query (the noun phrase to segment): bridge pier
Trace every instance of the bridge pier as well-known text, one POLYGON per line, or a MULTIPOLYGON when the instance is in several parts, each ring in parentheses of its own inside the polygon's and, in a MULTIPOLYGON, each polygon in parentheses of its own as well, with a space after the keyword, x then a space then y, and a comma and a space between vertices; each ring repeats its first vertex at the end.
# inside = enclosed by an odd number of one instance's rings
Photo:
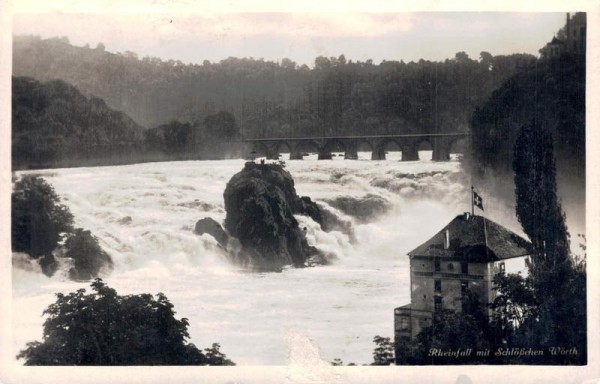
POLYGON ((377 147, 372 151, 371 160, 385 160, 386 158, 385 151, 384 147, 377 147))
POLYGON ((406 146, 402 148, 402 157, 401 161, 418 161, 419 157, 417 149, 413 146, 406 146))
POLYGON ((444 141, 439 138, 434 138, 433 146, 432 161, 450 161, 450 150, 449 146, 444 141))
POLYGON ((435 161, 449 161, 450 159, 450 155, 449 151, 445 148, 435 148, 432 155, 432 160, 435 161))
POLYGON ((357 148, 355 143, 349 143, 346 147, 345 153, 344 155, 344 159, 351 160, 357 160, 358 158, 357 148))

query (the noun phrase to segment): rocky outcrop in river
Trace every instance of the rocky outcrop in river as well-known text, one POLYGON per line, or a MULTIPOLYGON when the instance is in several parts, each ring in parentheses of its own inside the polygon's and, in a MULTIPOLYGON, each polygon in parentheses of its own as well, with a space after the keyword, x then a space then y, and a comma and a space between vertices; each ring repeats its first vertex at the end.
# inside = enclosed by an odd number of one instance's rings
POLYGON ((207 217, 199 220, 195 223, 194 233, 198 235, 207 234, 211 235, 222 247, 226 247, 229 239, 229 235, 224 231, 222 227, 218 222, 211 218, 207 217))
POLYGON ((323 218, 317 204, 307 197, 298 197, 291 174, 278 164, 256 164, 248 161, 242 171, 233 176, 228 183, 224 192, 225 209, 226 209, 225 229, 240 241, 242 248, 238 256, 238 262, 258 270, 276 271, 287 265, 302 267, 318 258, 322 263, 325 259, 315 247, 309 246, 302 228, 300 228, 294 214, 306 215, 323 226, 323 218))

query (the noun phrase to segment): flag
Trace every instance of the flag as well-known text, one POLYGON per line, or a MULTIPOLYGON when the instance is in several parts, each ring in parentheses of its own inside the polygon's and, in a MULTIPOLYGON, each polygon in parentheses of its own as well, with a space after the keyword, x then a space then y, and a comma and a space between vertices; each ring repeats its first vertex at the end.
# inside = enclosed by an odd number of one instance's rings
POLYGON ((483 201, 481 197, 473 190, 472 193, 473 205, 479 208, 483 211, 484 209, 483 205, 483 201))

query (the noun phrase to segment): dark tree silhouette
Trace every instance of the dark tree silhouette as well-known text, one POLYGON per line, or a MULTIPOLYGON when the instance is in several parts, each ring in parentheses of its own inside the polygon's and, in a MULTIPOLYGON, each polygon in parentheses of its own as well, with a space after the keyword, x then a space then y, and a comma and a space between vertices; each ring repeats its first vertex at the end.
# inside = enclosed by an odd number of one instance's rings
POLYGON ((513 167, 515 176, 516 213, 525 233, 529 236, 533 246, 534 267, 540 267, 545 270, 560 268, 569 261, 569 239, 560 203, 556 193, 556 169, 553 152, 552 136, 549 131, 540 126, 534 125, 524 125, 515 143, 513 167))
POLYGON ((215 114, 207 116, 204 120, 204 127, 208 135, 215 139, 235 139, 239 134, 239 129, 236 124, 235 117, 230 113, 225 111, 221 111, 215 114))
POLYGON ((24 252, 35 258, 41 258, 42 266, 45 273, 50 274, 54 272, 54 259, 52 252, 57 246, 62 233, 71 231, 73 227, 73 217, 67 207, 61 204, 58 196, 52 187, 40 177, 26 175, 14 184, 11 201, 11 229, 12 251, 17 252, 24 252))
MULTIPOLYGON (((537 346, 551 347, 578 348, 577 355, 567 357, 567 361, 583 364, 586 360, 586 309, 585 270, 575 263, 570 251, 569 236, 561 206, 556 194, 556 174, 551 132, 538 125, 524 125, 515 144, 513 167, 515 175, 516 213, 525 233, 530 237, 533 247, 532 261, 529 266, 530 278, 522 282, 530 285, 538 305, 532 316, 527 317, 517 331, 522 342, 537 346)), ((563 355, 554 358, 565 361, 563 355)))
POLYGON ((64 256, 73 260, 73 265, 69 272, 69 277, 74 280, 89 280, 97 276, 104 267, 111 270, 113 265, 112 260, 108 254, 101 248, 96 238, 92 235, 90 231, 78 228, 68 235, 64 245, 66 251, 64 256))
POLYGON ((376 346, 373 352, 373 356, 374 362, 370 365, 390 365, 394 363, 394 343, 388 338, 379 336, 375 336, 373 340, 376 346))
POLYGON ((32 342, 16 356, 25 360, 25 365, 234 365, 219 349, 219 345, 215 344, 204 354, 193 345, 185 342, 189 338, 187 318, 176 319, 173 306, 164 294, 158 293, 156 299, 150 294, 120 296, 100 279, 96 279, 91 285, 93 292, 87 295, 85 289, 80 289, 67 295, 57 294, 57 300, 45 310, 44 314, 48 316, 44 323, 44 333, 42 342, 32 342))
POLYGON ((60 203, 60 199, 50 184, 40 177, 25 175, 14 184, 12 195, 11 218, 11 228, 12 248, 13 252, 24 252, 34 259, 38 259, 43 272, 50 277, 57 271, 58 263, 54 255, 55 251, 72 260, 72 266, 69 271, 69 278, 76 280, 88 280, 97 276, 102 268, 112 269, 112 259, 100 246, 97 240, 89 231, 73 227, 73 217, 68 208, 60 203), (63 245, 60 244, 61 240, 65 240, 63 245))

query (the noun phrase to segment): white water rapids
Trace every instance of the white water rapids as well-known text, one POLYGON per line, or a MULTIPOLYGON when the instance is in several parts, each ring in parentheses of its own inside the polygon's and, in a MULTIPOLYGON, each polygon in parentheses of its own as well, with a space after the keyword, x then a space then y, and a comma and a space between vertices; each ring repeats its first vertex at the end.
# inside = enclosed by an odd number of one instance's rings
MULTIPOLYGON (((373 336, 393 337, 393 309, 410 301, 408 260, 407 253, 437 232, 456 215, 470 209, 470 181, 460 168, 460 162, 345 160, 338 156, 332 161, 288 161, 286 167, 293 176, 298 194, 319 201, 345 196, 363 197, 366 193, 383 197, 393 208, 384 215, 364 224, 336 210, 337 215, 353 222, 357 242, 352 243, 347 235, 336 231, 326 233, 307 217, 298 217, 302 226, 306 226, 309 243, 338 256, 332 265, 298 269, 287 269, 280 273, 248 273, 230 264, 211 236, 193 234, 194 223, 204 217, 211 217, 220 222, 224 221, 223 194, 227 181, 244 166, 244 160, 169 162, 118 166, 35 171, 53 186, 74 215, 76 226, 91 230, 115 262, 115 270, 103 279, 120 294, 164 293, 174 305, 178 317, 189 318, 190 341, 202 349, 218 341, 224 353, 237 364, 281 365, 289 363, 289 341, 299 335, 310 339, 318 348, 322 359, 329 362, 338 357, 346 363, 364 364, 372 362, 373 336), (131 216, 131 223, 119 223, 126 216, 131 216)), ((49 279, 39 272, 14 265, 13 270, 13 356, 25 347, 26 341, 41 340, 44 308, 54 301, 54 292, 68 293, 82 287, 89 289, 89 283, 70 282, 60 273, 49 279)), ((484 196, 488 217, 520 233, 514 214, 499 205, 495 208, 490 196, 484 196)))

